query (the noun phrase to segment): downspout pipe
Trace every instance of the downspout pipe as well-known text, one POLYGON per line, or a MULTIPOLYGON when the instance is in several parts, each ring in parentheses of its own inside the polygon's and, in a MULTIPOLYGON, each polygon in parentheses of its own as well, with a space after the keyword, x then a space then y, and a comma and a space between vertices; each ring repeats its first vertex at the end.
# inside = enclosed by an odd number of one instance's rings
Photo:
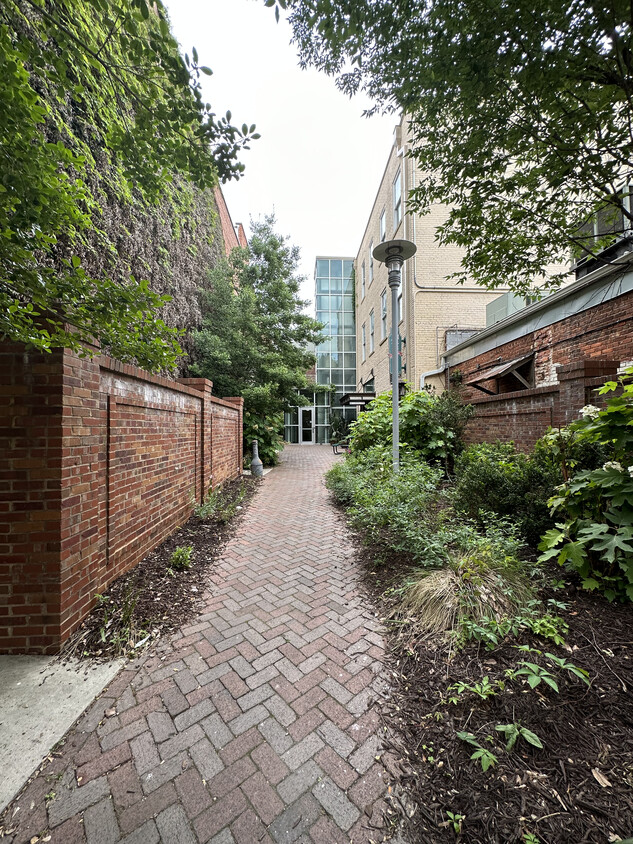
POLYGON ((449 365, 445 362, 442 367, 432 370, 426 372, 420 375, 420 390, 425 390, 425 382, 426 378, 437 375, 440 375, 447 371, 449 365))

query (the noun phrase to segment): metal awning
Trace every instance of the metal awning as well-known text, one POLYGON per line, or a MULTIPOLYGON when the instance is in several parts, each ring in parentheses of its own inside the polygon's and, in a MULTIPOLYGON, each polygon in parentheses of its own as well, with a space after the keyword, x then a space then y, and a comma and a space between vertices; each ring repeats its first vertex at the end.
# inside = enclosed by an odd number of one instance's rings
POLYGON ((521 367, 529 362, 532 362, 534 355, 532 353, 496 366, 490 369, 480 372, 477 376, 466 381, 464 385, 474 387, 489 395, 499 394, 482 386, 481 382, 492 380, 496 380, 506 375, 510 374, 514 375, 524 388, 531 389, 533 385, 529 383, 527 379, 517 371, 521 367))
POLYGON ((345 406, 365 408, 376 396, 376 392, 365 392, 361 393, 347 393, 340 397, 340 404, 345 406))

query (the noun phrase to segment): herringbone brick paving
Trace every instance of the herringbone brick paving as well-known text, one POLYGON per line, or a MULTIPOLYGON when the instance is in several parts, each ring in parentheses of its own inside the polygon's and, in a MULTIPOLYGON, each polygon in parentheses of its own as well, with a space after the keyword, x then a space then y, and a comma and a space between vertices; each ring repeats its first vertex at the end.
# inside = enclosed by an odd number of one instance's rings
POLYGON ((49 829, 52 844, 157 844, 257 844, 290 842, 324 844, 380 842, 386 782, 380 760, 378 720, 369 704, 386 689, 381 673, 382 642, 378 625, 358 588, 352 550, 339 516, 329 503, 321 475, 335 459, 328 447, 286 447, 281 465, 265 480, 213 575, 202 615, 138 663, 123 671, 78 723, 63 747, 8 811, 17 828, 10 842, 21 844, 49 829))

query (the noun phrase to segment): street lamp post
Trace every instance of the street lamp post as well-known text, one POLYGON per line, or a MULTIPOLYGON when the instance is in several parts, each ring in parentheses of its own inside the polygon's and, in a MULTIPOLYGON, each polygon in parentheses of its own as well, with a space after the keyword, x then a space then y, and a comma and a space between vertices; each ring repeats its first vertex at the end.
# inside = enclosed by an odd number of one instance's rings
POLYGON ((392 346, 391 369, 392 393, 392 443, 393 469, 394 473, 399 473, 399 361, 398 338, 398 291, 401 281, 401 269, 404 262, 415 254, 417 248, 414 243, 406 240, 394 240, 380 243, 373 251, 373 256, 378 261, 387 265, 388 273, 388 282, 391 293, 392 325, 392 346))

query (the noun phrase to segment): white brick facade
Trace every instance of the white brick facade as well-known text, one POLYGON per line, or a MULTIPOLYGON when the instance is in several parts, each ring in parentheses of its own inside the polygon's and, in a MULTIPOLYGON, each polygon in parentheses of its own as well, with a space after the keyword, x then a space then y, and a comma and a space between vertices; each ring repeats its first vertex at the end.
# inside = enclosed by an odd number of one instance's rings
MULTIPOLYGON (((407 156, 409 145, 409 123, 404 117, 394 134, 394 142, 355 263, 356 300, 357 372, 359 390, 373 377, 377 394, 390 389, 388 339, 391 323, 391 297, 387 282, 387 268, 373 259, 373 281, 370 263, 370 250, 381 242, 381 217, 384 211, 385 240, 406 239, 416 243, 418 253, 404 266, 402 291, 404 302, 404 316, 400 323, 400 333, 403 343, 403 362, 407 368, 400 377, 415 389, 419 388, 421 375, 440 367, 440 355, 445 349, 446 329, 482 329, 486 323, 485 305, 506 291, 504 287, 492 292, 473 284, 459 285, 447 277, 461 268, 462 249, 452 246, 438 246, 435 237, 436 228, 446 217, 446 206, 434 205, 424 217, 408 213, 407 196, 423 177, 417 170, 416 162, 407 156), (381 338, 381 294, 387 289, 387 337, 381 338), (398 209, 398 192, 394 192, 394 182, 399 173, 402 180, 400 205, 398 209), (371 351, 370 314, 374 312, 374 351, 371 351), (363 325, 365 325, 366 345, 365 361, 362 352, 363 325), (400 220, 394 228, 394 217, 396 222, 400 211, 400 220), (363 274, 365 278, 364 295, 362 282, 363 274)), ((443 389, 444 377, 426 377, 426 382, 443 389)))

